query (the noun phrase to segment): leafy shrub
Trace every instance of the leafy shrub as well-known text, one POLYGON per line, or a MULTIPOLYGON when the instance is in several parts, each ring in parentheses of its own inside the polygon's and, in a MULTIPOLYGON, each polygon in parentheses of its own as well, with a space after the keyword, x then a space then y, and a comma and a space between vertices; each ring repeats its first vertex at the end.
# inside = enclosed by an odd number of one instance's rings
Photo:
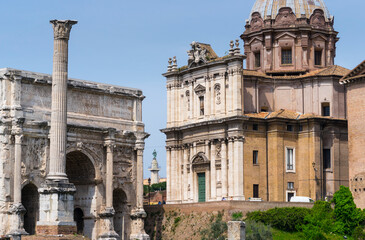
POLYGON ((354 203, 352 194, 348 187, 341 186, 339 190, 334 194, 333 202, 335 203, 334 215, 336 222, 337 226, 339 226, 337 232, 352 235, 356 227, 358 227, 364 220, 364 214, 360 209, 356 208, 356 204, 354 203))
POLYGON ((248 220, 250 221, 246 221, 246 240, 273 240, 271 228, 272 227, 264 225, 263 223, 252 221, 248 220))
POLYGON ((356 227, 353 234, 353 238, 357 240, 365 240, 365 236, 364 229, 362 226, 357 226, 359 227, 356 227))
POLYGON ((265 225, 269 225, 280 230, 291 232, 301 230, 297 228, 302 226, 304 222, 304 218, 311 213, 311 210, 306 208, 300 208, 293 207, 289 208, 276 208, 263 212, 259 211, 251 212, 247 214, 247 220, 250 220, 264 223, 265 225))
POLYGON ((232 215, 232 221, 241 221, 243 217, 243 216, 242 212, 234 212, 232 215))
POLYGON ((303 232, 308 232, 308 234, 314 230, 316 230, 316 232, 321 232, 325 233, 336 232, 337 227, 335 223, 333 210, 330 203, 329 202, 321 201, 316 201, 311 211, 311 214, 308 214, 304 219, 304 224, 302 227, 303 232))
POLYGON ((223 214, 220 212, 219 212, 216 219, 213 223, 210 224, 210 228, 205 229, 200 232, 201 238, 203 240, 213 240, 211 239, 220 240, 224 240, 226 239, 227 225, 224 221, 222 221, 223 214))

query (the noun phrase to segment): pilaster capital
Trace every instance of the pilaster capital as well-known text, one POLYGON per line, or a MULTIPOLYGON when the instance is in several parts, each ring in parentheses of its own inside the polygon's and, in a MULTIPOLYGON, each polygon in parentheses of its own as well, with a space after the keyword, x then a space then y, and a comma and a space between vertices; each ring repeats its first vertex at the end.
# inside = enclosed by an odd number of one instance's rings
POLYGON ((52 20, 49 22, 53 25, 54 35, 54 39, 62 39, 69 40, 70 32, 72 28, 73 25, 77 24, 77 21, 71 20, 52 20))
POLYGON ((235 138, 233 137, 228 137, 227 140, 228 138, 228 142, 234 142, 235 138))

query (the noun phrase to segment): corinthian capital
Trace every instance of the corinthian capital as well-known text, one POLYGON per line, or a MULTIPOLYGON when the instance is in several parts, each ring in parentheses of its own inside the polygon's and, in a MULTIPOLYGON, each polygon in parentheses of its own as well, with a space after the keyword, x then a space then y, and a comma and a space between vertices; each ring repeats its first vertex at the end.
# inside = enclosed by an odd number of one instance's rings
POLYGON ((64 39, 68 40, 69 38, 71 29, 73 25, 77 24, 77 21, 69 20, 52 20, 49 22, 53 25, 54 33, 54 39, 64 39))

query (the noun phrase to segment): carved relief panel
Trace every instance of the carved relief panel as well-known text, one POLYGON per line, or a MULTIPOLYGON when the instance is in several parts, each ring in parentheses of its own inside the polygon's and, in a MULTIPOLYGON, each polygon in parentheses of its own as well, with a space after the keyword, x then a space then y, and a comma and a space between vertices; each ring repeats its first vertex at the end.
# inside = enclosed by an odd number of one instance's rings
POLYGON ((123 181, 124 182, 132 182, 136 179, 133 173, 133 152, 134 154, 133 148, 129 147, 121 146, 117 146, 114 150, 114 169, 113 173, 118 179, 123 181))

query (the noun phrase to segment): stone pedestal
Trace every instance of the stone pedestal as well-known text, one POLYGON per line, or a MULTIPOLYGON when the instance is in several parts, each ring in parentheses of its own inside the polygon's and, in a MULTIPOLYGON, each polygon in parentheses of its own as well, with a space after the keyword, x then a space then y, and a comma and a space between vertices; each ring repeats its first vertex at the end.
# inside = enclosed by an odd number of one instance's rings
POLYGON ((103 212, 99 214, 99 215, 102 220, 103 229, 105 230, 103 234, 99 235, 98 239, 101 240, 119 240, 120 238, 118 234, 114 231, 114 227, 113 218, 115 214, 115 212, 113 208, 106 208, 103 212))
POLYGON ((11 230, 8 235, 12 237, 12 239, 17 240, 19 239, 20 240, 22 235, 28 235, 28 234, 24 229, 24 215, 26 212, 26 208, 25 210, 24 206, 20 203, 16 204, 12 204, 8 212, 10 216, 9 218, 11 222, 12 227, 11 230))
POLYGON ((245 223, 241 221, 232 221, 228 222, 228 240, 244 240, 246 239, 245 228, 245 223))
POLYGON ((147 235, 144 229, 144 220, 147 216, 147 215, 143 208, 141 209, 136 209, 132 211, 131 216, 132 220, 130 240, 148 240, 150 239, 149 235, 147 235))
POLYGON ((36 231, 38 235, 46 235, 73 234, 77 232, 77 228, 73 218, 74 204, 74 196, 76 189, 73 184, 67 183, 48 182, 38 190, 40 194, 39 219, 37 223, 36 231))

